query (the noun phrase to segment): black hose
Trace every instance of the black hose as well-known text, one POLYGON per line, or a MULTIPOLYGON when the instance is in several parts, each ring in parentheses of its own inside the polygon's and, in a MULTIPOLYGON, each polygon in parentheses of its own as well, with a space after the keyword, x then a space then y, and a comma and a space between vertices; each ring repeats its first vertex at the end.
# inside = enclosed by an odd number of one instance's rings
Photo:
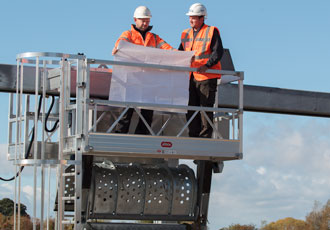
POLYGON ((45 124, 45 129, 47 132, 51 132, 55 131, 56 127, 57 129, 57 125, 59 121, 59 120, 56 121, 54 125, 51 129, 48 129, 47 124, 48 118, 53 107, 55 100, 55 96, 52 95, 52 101, 49 109, 46 115, 45 124))

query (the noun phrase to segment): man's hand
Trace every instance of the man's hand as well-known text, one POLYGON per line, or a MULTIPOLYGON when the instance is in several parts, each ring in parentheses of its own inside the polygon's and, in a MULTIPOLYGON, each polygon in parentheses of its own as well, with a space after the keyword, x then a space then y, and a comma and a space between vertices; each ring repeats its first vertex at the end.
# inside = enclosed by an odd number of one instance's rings
POLYGON ((118 52, 119 48, 118 50, 115 46, 112 51, 112 55, 114 55, 118 52))
POLYGON ((203 73, 209 68, 205 65, 198 67, 196 72, 201 73, 203 73))
POLYGON ((195 56, 194 54, 191 58, 190 63, 191 65, 195 60, 195 56))

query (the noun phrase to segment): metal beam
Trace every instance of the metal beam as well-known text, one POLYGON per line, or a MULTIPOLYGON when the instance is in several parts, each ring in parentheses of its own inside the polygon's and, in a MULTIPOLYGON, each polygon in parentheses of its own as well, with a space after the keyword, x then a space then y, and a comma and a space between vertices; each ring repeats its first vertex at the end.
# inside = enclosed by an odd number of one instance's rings
MULTIPOLYGON (((323 117, 330 117, 330 93, 317 92, 286 89, 248 85, 244 85, 244 111, 274 113, 323 117)), ((109 83, 106 82, 110 80, 111 72, 100 72, 96 71, 91 73, 91 97, 94 97, 102 99, 107 99, 109 90, 109 83)), ((219 107, 230 108, 238 108, 238 88, 236 84, 219 85, 219 107)), ((0 92, 16 92, 16 65, 10 65, 0 64, 0 92)), ((25 74, 24 83, 24 91, 27 93, 33 93, 34 89, 35 69, 31 67, 26 67, 24 70, 25 74)), ((232 69, 231 65, 230 63, 226 69, 232 69)), ((72 82, 72 88, 75 89, 75 86, 72 82)), ((56 92, 51 93, 56 95, 56 92)))
MULTIPOLYGON (((279 88, 248 85, 244 85, 244 111, 274 113, 296 115, 314 116, 321 117, 330 117, 330 93, 296 90, 279 88)), ((219 107, 233 108, 238 106, 238 99, 237 95, 238 86, 234 84, 219 85, 219 107)))

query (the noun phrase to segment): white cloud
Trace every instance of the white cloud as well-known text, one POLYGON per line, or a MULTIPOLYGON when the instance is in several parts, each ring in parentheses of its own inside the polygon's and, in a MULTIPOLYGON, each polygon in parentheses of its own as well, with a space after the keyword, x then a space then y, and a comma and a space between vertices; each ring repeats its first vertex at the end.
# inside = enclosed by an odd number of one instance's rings
POLYGON ((5 189, 12 190, 14 189, 14 186, 13 185, 8 183, 3 183, 5 184, 1 184, 1 187, 5 189))
POLYGON ((266 169, 265 168, 261 166, 262 167, 259 167, 256 171, 258 174, 263 175, 266 173, 266 169))
POLYGON ((24 194, 28 200, 32 205, 33 201, 33 187, 29 185, 25 185, 27 186, 24 186, 22 190, 25 194, 24 194))
POLYGON ((13 194, 14 188, 11 184, 7 183, 3 183, 5 184, 1 184, 0 187, 0 197, 4 198, 7 197, 11 196, 13 194))

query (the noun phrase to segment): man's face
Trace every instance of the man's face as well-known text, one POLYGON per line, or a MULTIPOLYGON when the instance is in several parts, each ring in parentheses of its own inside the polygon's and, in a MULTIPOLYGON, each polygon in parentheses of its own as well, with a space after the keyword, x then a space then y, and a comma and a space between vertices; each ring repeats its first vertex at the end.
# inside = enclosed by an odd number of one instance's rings
POLYGON ((197 29, 196 30, 200 28, 204 22, 204 17, 196 16, 189 16, 189 19, 190 25, 193 29, 197 29))
POLYGON ((136 24, 136 28, 137 28, 142 31, 146 31, 149 26, 150 20, 150 18, 134 18, 135 24, 136 24))

